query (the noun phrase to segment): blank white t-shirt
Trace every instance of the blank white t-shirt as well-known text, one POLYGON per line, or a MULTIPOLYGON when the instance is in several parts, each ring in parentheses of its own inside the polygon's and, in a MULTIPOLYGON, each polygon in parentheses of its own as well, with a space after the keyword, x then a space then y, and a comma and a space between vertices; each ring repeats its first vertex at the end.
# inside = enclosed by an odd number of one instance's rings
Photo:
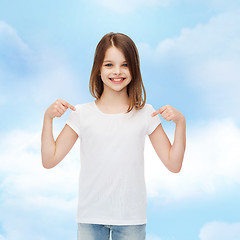
POLYGON ((78 135, 80 139, 80 164, 78 209, 77 212, 77 222, 82 223, 118 225, 135 225, 147 223, 146 211, 147 207, 147 201, 144 170, 144 153, 145 137, 153 132, 161 122, 159 115, 152 117, 151 115, 155 110, 151 104, 146 104, 140 111, 133 108, 130 113, 126 113, 108 114, 101 111, 94 101, 83 104, 78 104, 75 106, 76 110, 71 112, 66 122, 78 135))

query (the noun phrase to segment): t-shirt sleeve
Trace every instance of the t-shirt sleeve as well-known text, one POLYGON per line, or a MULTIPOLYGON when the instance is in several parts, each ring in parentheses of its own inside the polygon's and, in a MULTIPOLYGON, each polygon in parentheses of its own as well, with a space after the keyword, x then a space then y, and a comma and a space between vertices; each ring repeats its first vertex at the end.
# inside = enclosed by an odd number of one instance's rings
POLYGON ((159 116, 160 115, 156 115, 153 117, 152 118, 151 114, 156 111, 151 104, 148 104, 147 115, 147 129, 146 134, 149 135, 152 133, 161 122, 161 120, 159 116))
POLYGON ((71 110, 70 114, 67 119, 66 124, 70 126, 78 135, 79 137, 80 135, 80 113, 79 104, 73 107, 77 108, 76 109, 75 111, 71 110))

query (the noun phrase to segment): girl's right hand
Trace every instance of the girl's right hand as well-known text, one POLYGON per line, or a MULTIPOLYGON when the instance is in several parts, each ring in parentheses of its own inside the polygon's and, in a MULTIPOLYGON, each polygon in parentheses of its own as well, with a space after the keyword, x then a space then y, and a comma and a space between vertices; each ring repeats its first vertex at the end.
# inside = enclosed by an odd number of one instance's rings
POLYGON ((55 117, 60 117, 64 114, 67 109, 68 108, 72 109, 74 112, 76 109, 76 108, 67 102, 62 99, 57 99, 52 105, 51 104, 47 110, 46 109, 45 115, 50 118, 53 119, 55 117))

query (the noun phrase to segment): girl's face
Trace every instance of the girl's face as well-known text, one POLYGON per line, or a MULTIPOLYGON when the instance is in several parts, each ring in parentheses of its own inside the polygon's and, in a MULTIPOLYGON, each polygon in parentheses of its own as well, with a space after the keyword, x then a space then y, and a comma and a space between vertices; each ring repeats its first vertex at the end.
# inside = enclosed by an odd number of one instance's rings
POLYGON ((100 70, 101 74, 101 78, 103 82, 104 86, 116 91, 119 91, 125 88, 131 81, 131 76, 130 71, 125 58, 122 52, 115 47, 111 47, 107 49, 103 63, 100 70))

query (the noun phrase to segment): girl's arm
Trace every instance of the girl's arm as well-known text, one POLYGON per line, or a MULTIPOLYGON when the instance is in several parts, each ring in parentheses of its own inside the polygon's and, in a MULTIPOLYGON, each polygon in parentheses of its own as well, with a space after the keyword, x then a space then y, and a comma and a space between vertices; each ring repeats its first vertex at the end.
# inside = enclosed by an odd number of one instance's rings
POLYGON ((177 122, 176 124, 175 131, 175 135, 173 144, 170 149, 169 156, 169 161, 170 163, 176 171, 177 172, 179 172, 181 169, 182 163, 183 161, 186 144, 186 121, 184 117, 182 120, 177 122))
POLYGON ((170 105, 166 105, 153 113, 152 116, 154 116, 159 113, 160 113, 162 117, 168 121, 172 120, 176 123, 175 134, 173 145, 172 146, 166 134, 163 129, 160 123, 157 128, 153 131, 153 133, 149 135, 150 140, 157 154, 160 159, 168 169, 170 171, 174 173, 178 173, 181 169, 186 145, 186 121, 184 115, 180 112, 171 106, 170 105))
POLYGON ((70 150, 76 141, 78 137, 77 133, 66 124, 61 132, 55 142, 53 135, 53 118, 57 116, 57 117, 61 117, 67 109, 68 107, 75 111, 75 108, 63 100, 59 99, 48 108, 44 115, 43 127, 42 131, 41 140, 41 149, 42 163, 44 168, 51 168, 57 165, 66 155, 70 150))
POLYGON ((55 142, 52 131, 53 127, 52 128, 53 123, 53 119, 47 116, 46 112, 44 115, 44 119, 42 132, 41 139, 41 149, 42 163, 45 168, 49 168, 53 158, 54 158, 55 148, 55 142))

